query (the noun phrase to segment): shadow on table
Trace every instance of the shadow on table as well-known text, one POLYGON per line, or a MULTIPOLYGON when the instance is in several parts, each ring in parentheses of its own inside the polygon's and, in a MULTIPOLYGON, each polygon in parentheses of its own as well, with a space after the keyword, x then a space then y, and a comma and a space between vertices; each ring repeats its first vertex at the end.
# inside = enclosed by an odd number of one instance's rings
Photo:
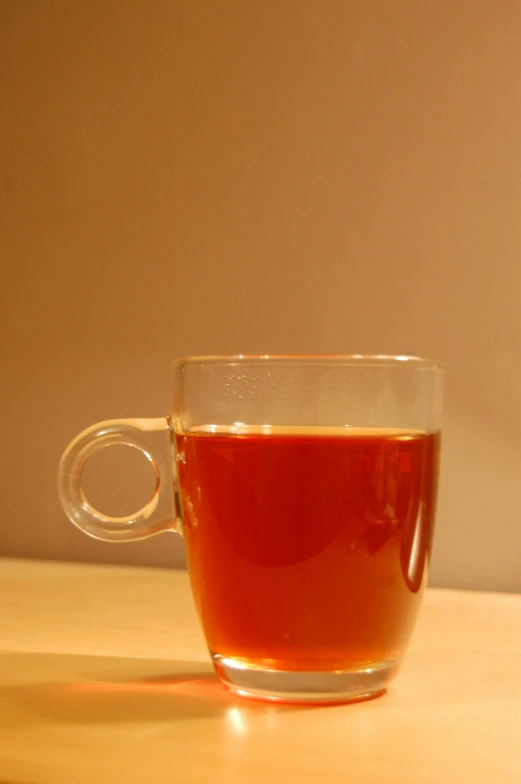
MULTIPOLYGON (((0 730, 45 722, 65 722, 75 724, 151 722, 194 719, 224 715, 234 706, 240 705, 242 710, 256 713, 275 709, 271 705, 240 699, 224 688, 215 675, 209 662, 172 661, 46 653, 2 653, 0 657, 0 730)), ((278 710, 293 710, 288 706, 281 706, 278 710)))

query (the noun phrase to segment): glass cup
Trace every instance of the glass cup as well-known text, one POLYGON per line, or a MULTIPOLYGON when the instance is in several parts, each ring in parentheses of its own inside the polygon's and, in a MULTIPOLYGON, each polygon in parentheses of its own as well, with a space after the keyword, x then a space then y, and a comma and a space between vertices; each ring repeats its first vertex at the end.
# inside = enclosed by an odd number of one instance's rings
POLYGON ((59 469, 59 497, 70 520, 85 533, 106 541, 138 540, 167 530, 183 535, 193 595, 215 670, 225 684, 240 695, 288 702, 342 702, 382 694, 398 670, 415 623, 427 577, 433 535, 439 465, 443 372, 438 361, 406 356, 252 356, 187 358, 174 363, 174 394, 171 415, 152 419, 116 419, 96 424, 79 435, 64 452, 59 469), (92 454, 115 443, 139 448, 156 469, 157 483, 151 500, 135 514, 117 519, 93 509, 82 490, 81 471, 92 454), (168 470, 146 441, 146 433, 163 430, 169 433, 172 463, 168 470), (165 519, 156 513, 160 493, 172 493, 172 517, 165 519))

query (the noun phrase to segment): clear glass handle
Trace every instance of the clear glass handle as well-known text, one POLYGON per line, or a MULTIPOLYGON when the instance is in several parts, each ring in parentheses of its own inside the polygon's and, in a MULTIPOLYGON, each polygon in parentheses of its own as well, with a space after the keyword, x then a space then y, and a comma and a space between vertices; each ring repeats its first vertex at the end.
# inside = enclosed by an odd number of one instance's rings
POLYGON ((90 427, 78 435, 69 445, 60 459, 58 478, 59 496, 64 509, 70 520, 81 530, 92 537, 107 541, 129 541, 143 539, 164 531, 175 531, 175 516, 173 512, 171 517, 160 519, 155 515, 158 504, 161 486, 167 475, 160 456, 149 448, 140 434, 153 431, 169 431, 169 417, 142 419, 117 419, 104 421, 90 427), (139 449, 153 466, 156 473, 156 484, 152 497, 143 507, 134 514, 122 517, 113 517, 105 515, 91 506, 84 493, 82 486, 82 472, 89 458, 101 449, 115 444, 128 446, 139 449))

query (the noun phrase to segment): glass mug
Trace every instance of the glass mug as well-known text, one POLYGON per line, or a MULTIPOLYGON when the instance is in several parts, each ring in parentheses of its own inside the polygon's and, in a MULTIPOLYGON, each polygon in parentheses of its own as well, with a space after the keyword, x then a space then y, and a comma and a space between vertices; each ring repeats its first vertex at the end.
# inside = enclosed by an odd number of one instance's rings
POLYGON ((198 357, 176 360, 172 414, 160 418, 107 420, 84 431, 69 446, 60 461, 59 488, 62 505, 72 522, 89 535, 107 541, 138 540, 167 530, 184 536, 192 592, 215 669, 223 682, 239 695, 294 702, 342 702, 382 694, 399 668, 417 616, 427 578, 433 535, 439 464, 443 371, 438 361, 406 356, 240 356, 232 357, 198 357), (139 448, 156 468, 157 484, 151 500, 134 515, 115 519, 94 509, 82 493, 81 471, 92 454, 115 443, 139 448), (173 484, 172 519, 157 519, 158 493, 172 492, 165 467, 144 440, 147 431, 168 430, 171 447, 173 484))

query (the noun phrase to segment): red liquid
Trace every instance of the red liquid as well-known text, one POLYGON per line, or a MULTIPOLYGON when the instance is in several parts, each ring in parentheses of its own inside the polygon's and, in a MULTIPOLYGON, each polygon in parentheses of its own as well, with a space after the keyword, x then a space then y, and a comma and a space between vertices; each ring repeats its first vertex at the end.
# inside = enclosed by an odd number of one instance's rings
POLYGON ((274 669, 307 670, 347 669, 369 663, 399 659, 411 632, 425 583, 433 533, 440 434, 368 429, 275 428, 267 434, 252 430, 239 433, 224 430, 214 433, 201 431, 175 435, 184 533, 194 596, 211 653, 274 669))

